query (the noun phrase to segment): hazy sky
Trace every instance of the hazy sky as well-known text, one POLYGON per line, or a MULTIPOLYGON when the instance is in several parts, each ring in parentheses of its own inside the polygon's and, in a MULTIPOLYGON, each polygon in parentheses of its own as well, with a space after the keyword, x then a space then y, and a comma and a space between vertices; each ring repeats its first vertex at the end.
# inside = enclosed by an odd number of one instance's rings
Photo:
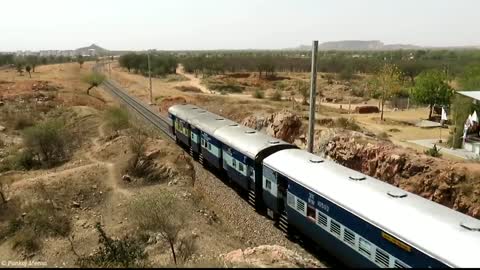
POLYGON ((356 39, 367 40, 380 40, 386 43, 405 43, 428 46, 480 45, 480 1, 475 0, 205 0, 22 0, 2 0, 0 4, 0 51, 52 49, 74 49, 95 43, 108 49, 209 49, 284 48, 307 44, 316 38, 319 42, 356 39))

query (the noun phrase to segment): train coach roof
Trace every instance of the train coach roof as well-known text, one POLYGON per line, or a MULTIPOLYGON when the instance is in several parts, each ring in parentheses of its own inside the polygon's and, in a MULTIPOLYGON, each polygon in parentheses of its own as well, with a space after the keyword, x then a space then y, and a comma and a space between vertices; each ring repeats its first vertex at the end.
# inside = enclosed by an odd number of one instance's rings
POLYGON ((199 129, 211 135, 212 136, 214 136, 214 132, 218 129, 222 127, 233 125, 238 125, 238 124, 230 120, 217 115, 212 113, 208 114, 203 117, 199 117, 192 120, 190 124, 199 129))
POLYGON ((169 108, 169 112, 193 126, 200 129, 205 132, 213 136, 213 134, 218 128, 230 125, 237 124, 230 120, 218 115, 205 110, 194 105, 185 104, 183 105, 175 105, 169 108))
POLYGON ((170 107, 169 107, 168 111, 172 114, 181 119, 188 122, 192 119, 197 117, 202 114, 206 114, 210 113, 194 105, 188 104, 180 104, 178 105, 174 105, 170 107))
POLYGON ((266 134, 246 127, 241 125, 228 125, 230 126, 223 127, 216 130, 214 136, 225 144, 236 149, 236 150, 241 152, 250 158, 254 160, 261 151, 270 147, 282 145, 292 145, 288 143, 279 139, 274 138, 266 134))
POLYGON ((376 179, 369 177, 331 161, 319 162, 322 158, 302 150, 290 149, 277 152, 271 155, 264 160, 265 165, 277 171, 308 189, 328 199, 351 212, 431 256, 440 260, 454 267, 480 267, 480 262, 478 255, 480 248, 480 221, 441 205, 400 189, 376 179))

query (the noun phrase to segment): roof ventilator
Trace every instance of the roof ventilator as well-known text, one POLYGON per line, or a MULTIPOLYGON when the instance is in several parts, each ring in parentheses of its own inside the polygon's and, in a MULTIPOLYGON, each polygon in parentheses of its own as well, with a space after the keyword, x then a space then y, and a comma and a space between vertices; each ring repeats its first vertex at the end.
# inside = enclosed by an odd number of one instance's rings
POLYGON ((245 131, 246 134, 254 134, 257 132, 255 131, 245 131))
POLYGON ((318 163, 323 163, 324 161, 325 160, 314 158, 313 158, 309 160, 311 163, 320 164, 318 163))
POLYGON ((216 120, 221 121, 226 120, 223 118, 216 118, 216 120))
POLYGON ((468 222, 464 222, 460 223, 460 226, 466 229, 471 231, 475 231, 480 232, 480 224, 479 222, 475 222, 467 221, 468 222))
POLYGON ((270 144, 275 145, 273 144, 278 144, 281 142, 279 141, 269 141, 270 144))
POLYGON ((236 124, 231 124, 228 126, 237 127, 240 125, 236 124))
POLYGON ((362 181, 366 180, 366 177, 364 176, 355 176, 357 177, 350 176, 349 179, 353 181, 362 181))
POLYGON ((405 192, 399 191, 390 191, 386 193, 388 194, 388 195, 394 198, 403 198, 407 197, 407 194, 405 192))

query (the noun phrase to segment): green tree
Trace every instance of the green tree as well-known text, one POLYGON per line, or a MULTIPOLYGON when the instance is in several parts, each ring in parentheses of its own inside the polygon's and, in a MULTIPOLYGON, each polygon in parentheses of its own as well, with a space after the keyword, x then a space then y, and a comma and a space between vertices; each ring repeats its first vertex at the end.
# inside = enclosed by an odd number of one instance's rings
POLYGON ((27 57, 27 61, 28 63, 31 67, 32 72, 35 73, 35 69, 39 63, 40 61, 39 57, 35 55, 32 55, 27 57))
POLYGON ((459 81, 461 85, 464 90, 479 90, 480 88, 480 65, 472 65, 468 67, 467 67, 464 72, 461 76, 459 81))
POLYGON ((28 73, 30 78, 31 78, 31 71, 32 69, 30 65, 27 65, 25 68, 25 69, 28 73))
POLYGON ((389 99, 395 95, 401 90, 403 83, 401 77, 402 77, 401 73, 396 65, 390 64, 384 64, 377 74, 372 82, 376 88, 375 92, 379 92, 380 98, 381 116, 381 120, 384 121, 384 110, 385 100, 389 99))
MULTIPOLYGON (((452 104, 452 108, 454 124, 454 128, 452 132, 452 136, 450 140, 452 147, 456 148, 460 148, 462 146, 462 142, 461 138, 463 135, 464 125, 467 118, 472 112, 474 110, 480 111, 480 105, 475 105, 472 101, 472 99, 459 94, 455 94, 452 104)), ((480 87, 480 67, 472 65, 467 67, 463 73, 459 77, 459 81, 462 89, 466 91, 473 90, 478 90, 480 87)))
POLYGON ((15 65, 17 72, 21 75, 23 75, 23 71, 24 65, 22 62, 18 61, 15 65))
POLYGON ((412 94, 414 100, 419 103, 429 105, 429 112, 428 119, 431 119, 432 115, 433 108, 435 104, 444 105, 448 107, 450 104, 451 97, 453 96, 453 89, 449 85, 446 80, 445 74, 442 72, 437 70, 423 71, 416 79, 412 94))
POLYGON ((77 58, 77 62, 79 63, 80 67, 81 69, 83 65, 85 61, 84 62, 84 57, 82 55, 78 55, 77 58))
POLYGON ((426 68, 421 62, 415 61, 405 61, 401 63, 400 62, 399 67, 403 74, 409 78, 412 86, 415 82, 415 78, 426 68))
POLYGON ((102 74, 97 72, 92 72, 88 74, 83 78, 84 82, 88 83, 89 84, 89 88, 87 90, 87 95, 89 95, 91 89, 95 87, 97 87, 102 84, 105 79, 105 75, 102 74))

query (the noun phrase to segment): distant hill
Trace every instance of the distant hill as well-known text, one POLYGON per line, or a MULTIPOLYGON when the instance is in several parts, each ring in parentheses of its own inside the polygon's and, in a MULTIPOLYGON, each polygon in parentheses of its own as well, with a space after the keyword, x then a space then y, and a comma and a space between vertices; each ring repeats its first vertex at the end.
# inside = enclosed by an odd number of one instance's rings
MULTIPOLYGON (((329 50, 352 51, 371 51, 394 50, 408 50, 431 49, 480 49, 480 46, 469 46, 447 47, 425 47, 408 44, 384 44, 383 42, 376 40, 369 40, 365 41, 359 40, 345 40, 343 41, 335 41, 320 43, 318 47, 319 51, 329 50)), ((301 45, 295 48, 290 48, 286 50, 298 50, 302 51, 311 50, 311 45, 301 45)))
POLYGON ((101 47, 95 44, 93 44, 87 47, 79 48, 75 50, 74 51, 76 55, 80 54, 85 55, 91 55, 92 50, 97 55, 120 55, 128 53, 130 51, 111 51, 107 49, 101 47))

